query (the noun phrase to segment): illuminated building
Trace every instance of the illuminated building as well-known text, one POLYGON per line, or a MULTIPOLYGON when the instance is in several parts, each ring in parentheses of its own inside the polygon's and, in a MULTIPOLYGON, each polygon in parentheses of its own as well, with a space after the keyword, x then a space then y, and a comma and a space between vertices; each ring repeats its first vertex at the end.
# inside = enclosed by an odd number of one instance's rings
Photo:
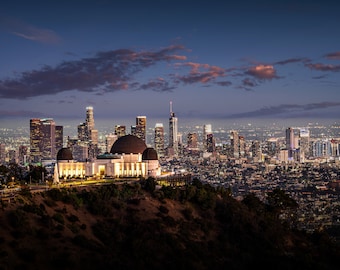
POLYGON ((145 142, 146 142, 146 116, 137 116, 136 119, 135 134, 132 133, 132 135, 134 135, 141 139, 145 142))
POLYGON ((87 108, 86 106, 86 117, 85 122, 78 125, 78 138, 81 143, 77 143, 80 145, 86 145, 88 148, 88 158, 93 160, 98 153, 98 130, 94 129, 95 125, 94 121, 93 108, 92 106, 88 106, 87 108))
POLYGON ((188 133, 187 138, 187 146, 189 150, 198 150, 198 138, 197 133, 188 133))
POLYGON ((294 130, 294 129, 290 127, 286 129, 286 148, 288 151, 288 158, 292 158, 293 156, 293 152, 295 148, 294 130))
POLYGON ((301 159, 302 162, 304 162, 306 158, 308 158, 310 155, 310 134, 308 129, 306 128, 300 128, 299 131, 299 144, 301 159))
POLYGON ((105 136, 106 152, 110 152, 110 150, 115 141, 119 138, 118 137, 116 134, 109 134, 105 136))
POLYGON ((215 139, 213 134, 211 133, 207 135, 206 143, 207 147, 207 152, 212 153, 214 153, 216 150, 215 143, 215 139))
POLYGON ((120 125, 115 125, 114 131, 115 135, 119 136, 117 137, 119 138, 126 135, 126 126, 120 125))
POLYGON ((239 135, 237 131, 233 130, 231 131, 230 132, 231 149, 231 153, 232 157, 237 158, 241 157, 240 156, 239 147, 239 135))
POLYGON ((110 153, 106 153, 98 156, 90 162, 78 162, 74 160, 71 150, 68 148, 64 148, 59 151, 57 157, 57 162, 58 174, 60 178, 87 177, 94 177, 99 178, 103 177, 122 178, 156 177, 161 174, 161 170, 156 150, 152 148, 148 148, 143 140, 133 135, 128 135, 118 138, 111 148, 110 153))
POLYGON ((164 156, 164 128, 162 123, 157 123, 155 124, 154 137, 154 143, 155 149, 159 157, 160 155, 160 157, 164 156))
POLYGON ((207 151, 207 143, 208 135, 212 134, 212 128, 211 124, 205 124, 203 127, 203 145, 204 151, 207 151))
POLYGON ((170 100, 170 108, 169 127, 169 138, 168 155, 177 155, 178 153, 178 119, 175 115, 175 114, 172 110, 172 103, 170 100))
POLYGON ((62 137, 60 138, 62 127, 57 127, 57 137, 56 134, 56 126, 54 120, 50 118, 42 119, 34 118, 30 120, 30 156, 31 162, 35 163, 40 162, 43 160, 52 160, 56 155, 56 147, 62 145, 62 137))

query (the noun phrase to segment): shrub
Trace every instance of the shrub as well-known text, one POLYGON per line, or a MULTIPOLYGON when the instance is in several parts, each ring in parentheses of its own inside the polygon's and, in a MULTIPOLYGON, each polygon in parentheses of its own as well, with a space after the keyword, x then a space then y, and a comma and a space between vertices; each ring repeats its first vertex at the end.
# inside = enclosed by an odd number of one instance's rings
POLYGON ((79 218, 76 216, 72 214, 68 216, 67 217, 68 221, 73 222, 71 223, 79 221, 79 218))
POLYGON ((168 208, 162 205, 159 207, 160 212, 164 214, 168 214, 169 210, 168 208))
POLYGON ((64 223, 64 219, 63 215, 62 215, 59 213, 55 213, 52 217, 54 220, 63 225, 64 225, 65 221, 64 223))

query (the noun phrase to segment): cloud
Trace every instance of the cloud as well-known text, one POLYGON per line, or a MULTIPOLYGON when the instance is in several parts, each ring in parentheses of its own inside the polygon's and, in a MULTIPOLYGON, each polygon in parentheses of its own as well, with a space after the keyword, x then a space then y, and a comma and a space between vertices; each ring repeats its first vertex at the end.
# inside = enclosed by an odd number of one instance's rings
POLYGON ((40 28, 26 23, 12 18, 2 18, 1 22, 3 30, 22 38, 28 40, 44 43, 56 44, 60 42, 61 38, 52 30, 48 29, 40 28))
POLYGON ((250 75, 260 80, 270 80, 279 77, 276 75, 276 71, 272 65, 259 65, 249 68, 245 73, 248 75, 250 75))
POLYGON ((273 64, 279 65, 283 65, 293 63, 304 62, 306 62, 311 61, 309 59, 305 58, 290 58, 288 59, 276 62, 273 64))
POLYGON ((202 83, 204 84, 212 81, 220 77, 225 77, 226 75, 226 70, 223 68, 217 66, 213 66, 208 64, 195 63, 191 62, 189 62, 185 63, 177 64, 177 66, 182 66, 189 67, 190 71, 188 75, 184 75, 184 76, 177 75, 177 78, 178 82, 182 82, 186 84, 199 83, 197 82, 202 83))
POLYGON ((30 111, 22 110, 16 110, 10 111, 4 110, 0 110, 0 118, 9 117, 22 117, 20 116, 29 117, 43 117, 44 115, 43 113, 39 112, 30 111))
POLYGON ((158 79, 150 80, 148 83, 140 85, 139 89, 145 90, 149 90, 151 89, 155 91, 163 92, 166 91, 171 91, 176 87, 174 86, 170 86, 169 82, 162 78, 156 78, 158 79))
POLYGON ((216 84, 221 86, 226 87, 232 85, 232 82, 228 81, 218 81, 220 82, 216 82, 216 84))
MULTIPOLYGON (((174 52, 185 49, 180 45, 174 45, 155 51, 143 51, 139 52, 127 49, 114 50, 97 53, 94 57, 86 58, 74 61, 65 61, 55 67, 45 66, 38 70, 34 70, 21 73, 18 77, 0 80, 0 97, 12 99, 25 99, 38 96, 56 94, 62 92, 76 90, 83 92, 89 92, 102 94, 108 92, 131 89, 133 87, 138 87, 141 89, 152 89, 153 85, 155 90, 165 89, 168 91, 171 87, 166 87, 165 82, 160 88, 160 81, 141 86, 134 81, 134 76, 143 70, 160 62, 168 62, 172 61, 185 60, 185 56, 174 54, 174 52)), ((211 67, 210 76, 214 76, 215 69, 211 67)))
POLYGON ((253 87, 257 86, 257 83, 255 81, 248 78, 246 78, 242 80, 243 86, 248 87, 253 87))
POLYGON ((310 64, 305 64, 305 66, 313 70, 324 71, 329 71, 336 72, 340 71, 340 65, 333 65, 329 64, 315 63, 316 64, 308 63, 310 64))
POLYGON ((264 107, 260 109, 252 111, 236 114, 230 115, 229 118, 249 118, 264 117, 268 116, 269 117, 273 116, 278 117, 285 117, 301 115, 306 115, 305 112, 315 111, 328 108, 335 107, 340 107, 340 102, 322 102, 318 103, 313 103, 300 105, 298 104, 283 104, 276 106, 272 106, 264 107))
POLYGON ((326 58, 332 60, 340 60, 340 51, 337 52, 329 53, 325 55, 326 58))

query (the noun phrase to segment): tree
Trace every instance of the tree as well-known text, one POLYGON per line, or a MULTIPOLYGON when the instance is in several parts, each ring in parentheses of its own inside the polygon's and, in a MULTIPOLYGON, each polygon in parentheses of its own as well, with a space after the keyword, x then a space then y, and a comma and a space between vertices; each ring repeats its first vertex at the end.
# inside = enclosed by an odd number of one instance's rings
POLYGON ((30 180, 34 182, 40 182, 40 181, 44 179, 42 179, 43 175, 45 176, 47 175, 47 171, 45 167, 41 166, 38 166, 30 165, 30 169, 28 175, 26 176, 26 180, 28 181, 30 180))
POLYGON ((289 226, 295 226, 296 222, 296 210, 298 207, 298 203, 287 194, 286 195, 285 191, 278 188, 276 188, 271 192, 267 194, 267 201, 268 209, 276 219, 281 218, 286 221, 291 225, 289 226))
POLYGON ((143 189, 150 192, 154 192, 156 187, 156 182, 154 178, 152 177, 148 177, 146 180, 142 180, 141 183, 141 187, 142 185, 143 189))
POLYGON ((242 203, 246 205, 250 210, 254 211, 258 214, 262 214, 264 213, 266 209, 265 210, 265 205, 254 193, 250 193, 246 195, 242 201, 242 203))

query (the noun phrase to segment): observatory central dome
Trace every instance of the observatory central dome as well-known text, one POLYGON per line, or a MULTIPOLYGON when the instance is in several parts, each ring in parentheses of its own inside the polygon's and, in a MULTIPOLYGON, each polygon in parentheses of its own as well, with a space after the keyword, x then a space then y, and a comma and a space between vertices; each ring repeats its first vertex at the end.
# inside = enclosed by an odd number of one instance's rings
POLYGON ((143 152, 147 147, 144 141, 141 139, 133 135, 126 135, 121 137, 113 144, 111 148, 110 153, 115 154, 134 154, 143 153, 143 152))

